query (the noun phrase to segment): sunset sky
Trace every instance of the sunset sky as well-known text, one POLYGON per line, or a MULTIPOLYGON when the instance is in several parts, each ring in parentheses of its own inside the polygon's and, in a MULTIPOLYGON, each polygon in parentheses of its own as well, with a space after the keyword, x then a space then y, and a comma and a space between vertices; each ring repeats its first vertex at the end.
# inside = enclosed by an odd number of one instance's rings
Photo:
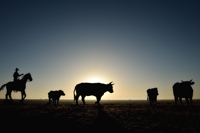
MULTIPOLYGON (((0 0, 0 47, 0 86, 10 81, 13 81, 13 75, 15 68, 19 68, 19 74, 31 73, 33 81, 26 84, 26 99, 48 99, 47 93, 51 90, 62 90, 67 94, 60 99, 73 99, 73 91, 76 84, 83 82, 95 82, 108 83, 113 81, 113 85, 114 93, 106 92, 102 99, 109 100, 147 99, 146 89, 157 87, 159 92, 158 99, 173 99, 172 87, 174 83, 193 79, 195 83, 193 86, 194 92, 193 99, 200 99, 200 1, 195 1, 183 0, 97 0, 5 0, 0 0)), ((20 92, 12 92, 13 99, 21 99, 20 92)), ((6 88, 0 92, 0 99, 5 99, 6 88)), ((95 99, 95 96, 89 96, 84 100, 95 99)))

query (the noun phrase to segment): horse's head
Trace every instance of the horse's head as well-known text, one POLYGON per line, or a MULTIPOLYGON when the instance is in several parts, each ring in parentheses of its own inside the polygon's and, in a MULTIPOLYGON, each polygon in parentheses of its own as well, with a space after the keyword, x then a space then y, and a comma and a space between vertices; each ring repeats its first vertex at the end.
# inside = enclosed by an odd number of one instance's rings
POLYGON ((28 79, 30 81, 32 81, 33 80, 31 75, 32 74, 28 73, 26 74, 25 74, 23 78, 28 79))

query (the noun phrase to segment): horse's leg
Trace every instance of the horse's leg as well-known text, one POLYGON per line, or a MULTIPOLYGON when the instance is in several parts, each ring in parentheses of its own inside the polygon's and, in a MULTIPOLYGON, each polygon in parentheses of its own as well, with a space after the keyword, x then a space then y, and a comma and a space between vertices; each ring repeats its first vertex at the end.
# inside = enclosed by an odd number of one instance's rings
POLYGON ((8 99, 8 93, 6 93, 5 98, 7 102, 8 99))
POLYGON ((26 95, 25 91, 21 91, 21 102, 23 102, 26 96, 26 95))
POLYGON ((13 101, 13 100, 11 96, 11 91, 8 95, 11 101, 12 103, 13 101))
POLYGON ((23 102, 23 92, 21 90, 21 98, 20 102, 23 102))
POLYGON ((9 92, 11 91, 7 89, 6 96, 5 94, 5 99, 8 100, 8 97, 11 92, 9 92))
POLYGON ((8 100, 8 95, 10 99, 12 101, 13 101, 11 95, 12 90, 11 92, 11 90, 7 90, 6 96, 6 100, 8 100))
POLYGON ((24 90, 24 94, 23 101, 26 97, 26 94, 24 90))

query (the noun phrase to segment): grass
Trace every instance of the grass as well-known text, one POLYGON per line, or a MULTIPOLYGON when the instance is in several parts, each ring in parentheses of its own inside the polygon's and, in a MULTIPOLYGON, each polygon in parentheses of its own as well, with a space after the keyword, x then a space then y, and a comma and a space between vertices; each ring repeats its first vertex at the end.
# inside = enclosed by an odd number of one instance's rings
POLYGON ((152 108, 147 101, 143 100, 101 100, 101 107, 98 108, 94 103, 95 101, 90 100, 86 100, 86 105, 84 106, 80 100, 78 106, 75 105, 75 101, 71 100, 61 100, 59 105, 56 107, 52 105, 45 105, 49 100, 25 100, 25 104, 21 105, 16 99, 14 104, 5 104, 4 100, 0 100, 0 124, 1 128, 6 128, 8 132, 9 130, 18 131, 37 131, 41 130, 48 131, 56 131, 85 132, 111 132, 115 131, 124 132, 135 132, 142 133, 151 132, 158 133, 181 132, 186 132, 195 133, 200 132, 200 100, 194 100, 194 106, 186 106, 186 103, 184 101, 184 106, 175 106, 173 100, 160 100, 159 102, 160 104, 156 107, 152 106, 152 108))

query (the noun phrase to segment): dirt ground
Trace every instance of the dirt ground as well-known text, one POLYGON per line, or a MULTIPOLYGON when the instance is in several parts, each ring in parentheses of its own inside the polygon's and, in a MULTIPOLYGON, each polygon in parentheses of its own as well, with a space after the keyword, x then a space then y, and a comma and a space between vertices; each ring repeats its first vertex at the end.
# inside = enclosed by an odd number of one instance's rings
POLYGON ((4 102, 4 100, 0 100, 0 128, 9 131, 38 131, 51 131, 57 132, 61 131, 82 133, 85 132, 112 132, 117 131, 125 133, 133 132, 144 133, 150 132, 159 133, 185 132, 196 133, 200 133, 200 100, 194 101, 194 106, 187 107, 185 103, 184 106, 175 106, 173 101, 161 101, 158 106, 151 106, 145 101, 135 101, 131 100, 123 101, 102 101, 100 107, 94 104, 94 101, 86 101, 86 105, 82 105, 81 100, 78 106, 76 106, 74 101, 66 100, 61 100, 59 106, 47 105, 47 100, 25 100, 25 104, 21 104, 17 101, 13 104, 9 104, 4 102))

